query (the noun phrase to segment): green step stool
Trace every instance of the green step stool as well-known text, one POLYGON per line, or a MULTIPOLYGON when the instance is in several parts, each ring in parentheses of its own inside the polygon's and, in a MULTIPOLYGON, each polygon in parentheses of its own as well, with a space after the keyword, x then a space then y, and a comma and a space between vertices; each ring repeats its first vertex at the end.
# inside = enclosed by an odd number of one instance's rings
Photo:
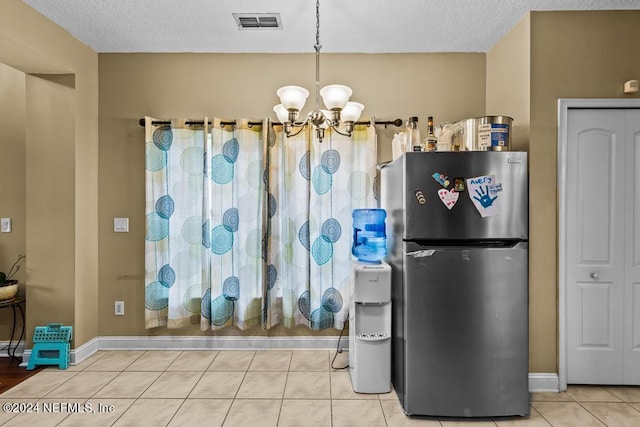
POLYGON ((70 355, 70 343, 72 339, 72 326, 64 326, 59 323, 51 323, 46 326, 36 326, 33 339, 34 345, 26 370, 33 370, 36 365, 58 365, 60 369, 67 369, 69 365, 70 355))

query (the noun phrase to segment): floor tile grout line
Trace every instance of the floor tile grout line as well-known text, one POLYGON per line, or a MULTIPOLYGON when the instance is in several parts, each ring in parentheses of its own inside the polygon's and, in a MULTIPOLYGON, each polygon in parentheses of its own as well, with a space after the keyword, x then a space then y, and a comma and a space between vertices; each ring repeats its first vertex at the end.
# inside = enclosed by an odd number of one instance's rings
POLYGON ((378 393, 378 403, 380 407, 381 413, 382 411, 382 416, 385 423, 385 426, 389 427, 389 423, 388 423, 387 419, 382 402, 380 399, 380 398, 378 393))
MULTIPOLYGON (((202 379, 207 371, 206 368, 200 373, 200 376, 197 381, 196 380, 191 389, 187 394, 171 417, 168 421, 166 425, 168 426, 171 422, 176 416, 189 397, 193 392, 197 385, 202 379)), ((168 365, 166 369, 162 372, 190 372, 188 371, 168 371, 168 369, 184 352, 183 350, 173 361, 172 363, 168 365)), ((217 357, 217 353, 214 358, 211 363, 217 357)), ((198 372, 197 370, 193 372, 198 372)))
POLYGON ((215 355, 209 363, 205 368, 204 371, 205 373, 209 371, 209 369, 214 362, 220 354, 221 352, 218 350, 215 355))
POLYGON ((245 371, 244 369, 244 374, 242 380, 239 385, 235 393, 231 403, 228 409, 222 422, 222 426, 224 426, 225 422, 226 422, 233 407, 240 389, 245 379, 250 366, 254 359, 257 351, 253 351, 253 355, 252 355, 251 359, 247 365, 245 371))
MULTIPOLYGON (((92 395, 92 398, 109 384, 115 380, 119 376, 124 373, 140 372, 143 373, 155 373, 160 372, 157 378, 148 385, 135 399, 140 398, 160 377, 164 371, 153 370, 151 371, 140 371, 134 370, 130 371, 126 370, 136 361, 134 361, 123 369, 119 371, 118 375, 117 375, 110 381, 92 395)), ((110 372, 108 371, 94 371, 97 372, 110 372)), ((139 356, 142 357, 146 352, 146 351, 139 356)), ((139 358, 134 359, 137 361, 139 358)))
MULTIPOLYGON (((109 381, 105 384, 99 389, 94 392, 89 398, 94 398, 96 394, 97 394, 106 387, 118 378, 124 371, 110 371, 113 372, 117 372, 117 375, 116 375, 109 381)), ((100 371, 103 372, 110 372, 108 371, 100 371)))
MULTIPOLYGON (((593 417, 600 422, 605 426, 608 426, 608 424, 603 420, 584 406, 582 403, 605 403, 603 402, 592 402, 588 401, 590 402, 575 402, 586 411, 593 417)), ((608 402, 611 403, 621 403, 619 402, 608 402)))
POLYGON ((66 383, 72 379, 76 376, 77 376, 79 372, 73 372, 70 376, 70 377, 48 392, 44 395, 39 398, 35 398, 37 399, 41 399, 48 398, 47 396, 54 392, 56 390, 61 387, 66 383))
MULTIPOLYGON (((530 411, 534 411, 551 427, 553 427, 553 425, 550 421, 545 418, 541 412, 534 408, 531 401, 529 403, 530 407, 530 411)), ((529 420, 531 417, 531 412, 529 415, 529 420)))
POLYGON ((601 418, 596 414, 591 411, 586 407, 581 403, 584 403, 586 404, 591 403, 598 403, 607 405, 608 404, 620 404, 625 405, 629 407, 633 410, 640 412, 640 410, 637 410, 630 402, 622 401, 618 402, 604 401, 584 401, 580 402, 575 402, 577 403, 584 409, 597 419, 597 420, 601 422, 606 426, 608 426, 608 424, 601 418))
MULTIPOLYGON (((610 403, 619 402, 625 402, 625 400, 621 398, 617 395, 609 390, 607 387, 599 385, 600 386, 588 386, 576 385, 572 387, 592 388, 597 389, 605 392, 615 399, 619 399, 616 401, 610 401, 612 400, 607 401, 603 400, 602 402, 612 402, 610 403)), ((596 400, 590 400, 584 401, 585 400, 580 400, 574 397, 569 390, 570 385, 564 393, 574 401, 579 402, 583 401, 585 402, 600 402, 596 400)))
POLYGON ((280 400, 280 405, 278 413, 277 421, 276 422, 276 426, 278 426, 280 422, 280 418, 282 413, 282 409, 284 400, 285 393, 289 375, 289 370, 291 362, 291 356, 289 360, 289 366, 286 373, 285 384, 284 391, 283 389, 282 397, 280 400))
POLYGON ((333 427, 334 422, 333 411, 333 389, 332 385, 333 379, 332 372, 333 370, 330 353, 328 353, 329 371, 329 392, 330 404, 329 402, 330 410, 330 423, 332 427, 333 427))
MULTIPOLYGON (((623 397, 625 393, 623 393, 619 395, 611 391, 612 387, 608 385, 607 390, 612 394, 613 394, 621 400, 626 403, 640 403, 640 398, 634 401, 632 401, 632 397, 627 398, 623 397)), ((624 385, 619 387, 621 389, 626 389, 630 388, 636 390, 640 388, 640 385, 624 385)), ((617 390, 615 390, 619 393, 621 391, 617 390)))
POLYGON ((637 409, 632 403, 637 403, 635 402, 624 402, 628 405, 634 410, 640 412, 640 404, 637 409))
MULTIPOLYGON (((113 421, 110 425, 112 426, 116 424, 124 415, 125 413, 131 409, 131 407, 135 405, 135 404, 143 393, 160 377, 158 376, 147 388, 140 393, 137 397, 133 399, 133 402, 118 416, 113 421)), ((135 362, 138 358, 135 359, 135 360, 121 370, 119 375, 120 375, 124 372, 125 372, 127 367, 131 366, 131 364, 135 362)), ((143 353, 138 357, 140 357, 145 353, 143 353)))
MULTIPOLYGON (((110 425, 115 425, 141 398, 141 397, 160 377, 164 371, 158 371, 154 370, 149 372, 160 372, 160 373, 153 382, 150 383, 137 397, 133 399, 133 401, 110 425)), ((145 351, 137 358, 123 369, 120 373, 127 372, 126 369, 130 367, 136 361, 145 354, 148 352, 145 351)))
MULTIPOLYGON (((127 365, 120 370, 123 372, 127 370, 127 368, 128 368, 133 364, 141 357, 148 352, 146 351, 141 351, 143 352, 134 359, 127 365)), ((121 351, 127 352, 131 351, 132 352, 138 351, 136 350, 123 350, 121 351)), ((101 370, 103 369, 94 372, 109 371, 108 369, 106 370, 101 370)))

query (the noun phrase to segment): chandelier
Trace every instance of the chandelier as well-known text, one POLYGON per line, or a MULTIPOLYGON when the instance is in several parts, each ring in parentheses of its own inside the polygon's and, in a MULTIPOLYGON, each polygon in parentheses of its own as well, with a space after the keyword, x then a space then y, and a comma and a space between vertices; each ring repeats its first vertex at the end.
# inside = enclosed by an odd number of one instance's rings
POLYGON ((320 31, 319 0, 316 0, 316 43, 314 47, 316 53, 315 108, 302 121, 298 121, 299 115, 309 95, 309 90, 299 86, 283 86, 276 91, 281 103, 272 108, 283 126, 286 137, 298 135, 308 123, 314 127, 318 141, 322 142, 326 128, 330 128, 342 135, 350 137, 355 123, 359 118, 364 107, 362 103, 348 102, 353 90, 347 86, 336 84, 329 85, 320 89, 320 31), (320 109, 319 102, 320 95, 327 110, 320 109), (339 129, 340 123, 344 122, 344 132, 339 129))

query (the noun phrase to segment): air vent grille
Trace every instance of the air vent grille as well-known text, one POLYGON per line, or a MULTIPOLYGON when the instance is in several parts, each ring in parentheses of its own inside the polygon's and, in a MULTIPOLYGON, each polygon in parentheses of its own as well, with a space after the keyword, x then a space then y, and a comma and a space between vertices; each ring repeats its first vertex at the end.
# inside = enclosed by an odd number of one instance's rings
POLYGON ((233 16, 239 29, 243 30, 272 29, 282 29, 282 25, 279 13, 233 13, 233 16))

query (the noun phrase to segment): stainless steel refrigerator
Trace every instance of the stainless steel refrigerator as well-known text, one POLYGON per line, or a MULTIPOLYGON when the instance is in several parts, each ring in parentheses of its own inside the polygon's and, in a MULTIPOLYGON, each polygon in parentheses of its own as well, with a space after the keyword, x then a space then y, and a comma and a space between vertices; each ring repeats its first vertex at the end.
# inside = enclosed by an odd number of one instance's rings
POLYGON ((381 167, 380 205, 387 211, 388 262, 392 268, 392 382, 406 414, 447 417, 483 417, 528 415, 528 189, 527 156, 524 152, 410 152, 381 167))

